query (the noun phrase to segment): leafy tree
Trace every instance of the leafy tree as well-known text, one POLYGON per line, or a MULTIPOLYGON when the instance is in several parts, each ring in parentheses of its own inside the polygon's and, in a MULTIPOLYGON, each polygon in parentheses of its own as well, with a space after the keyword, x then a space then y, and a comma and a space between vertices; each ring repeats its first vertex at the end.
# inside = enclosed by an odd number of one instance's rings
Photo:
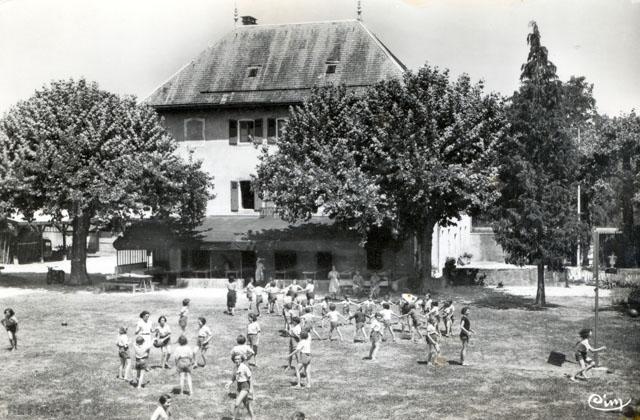
POLYGON ((531 22, 532 31, 526 39, 530 48, 527 61, 522 67, 521 86, 511 99, 508 110, 512 133, 500 147, 500 169, 501 195, 493 214, 495 220, 493 224, 496 240, 508 254, 509 261, 517 264, 532 263, 538 266, 538 286, 535 304, 545 305, 544 265, 554 265, 566 258, 570 258, 584 226, 576 217, 576 197, 579 168, 578 150, 575 138, 575 128, 588 121, 595 111, 590 87, 581 77, 564 84, 557 78, 555 65, 548 59, 548 50, 540 43, 540 34, 536 22, 531 22))
POLYGON ((66 216, 70 217, 73 235, 70 283, 79 285, 88 282, 86 270, 86 240, 91 224, 99 226, 115 219, 124 220, 146 216, 166 220, 178 219, 180 228, 189 229, 197 225, 203 217, 211 183, 210 177, 200 170, 200 162, 184 161, 174 154, 176 143, 165 131, 158 116, 152 108, 137 103, 134 97, 121 97, 99 89, 97 84, 82 80, 55 81, 37 92, 30 98, 14 106, 0 121, 0 131, 5 133, 1 140, 0 202, 29 219, 38 211, 51 216, 54 222, 59 222, 66 216))
POLYGON ((316 90, 302 106, 292 109, 286 132, 275 153, 265 149, 261 157, 256 183, 267 199, 274 201, 282 218, 291 221, 310 218, 318 209, 341 224, 359 232, 365 241, 371 233, 384 228, 400 238, 414 237, 417 241, 416 276, 424 282, 431 278, 431 238, 435 224, 450 225, 465 211, 477 211, 495 199, 494 185, 498 175, 492 164, 494 145, 504 134, 505 122, 501 99, 494 94, 484 95, 482 83, 472 84, 467 74, 451 82, 448 72, 424 65, 417 73, 407 72, 402 80, 390 80, 379 83, 361 96, 342 87, 328 87, 316 90))

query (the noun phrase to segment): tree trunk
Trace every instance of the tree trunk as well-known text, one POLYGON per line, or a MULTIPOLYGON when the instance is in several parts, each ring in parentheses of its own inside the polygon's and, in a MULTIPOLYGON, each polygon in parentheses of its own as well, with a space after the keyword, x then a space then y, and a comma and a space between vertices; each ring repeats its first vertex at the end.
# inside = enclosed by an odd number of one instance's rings
POLYGON ((82 210, 78 204, 75 204, 76 212, 72 222, 72 230, 71 265, 71 271, 69 279, 69 284, 76 285, 80 285, 89 284, 89 279, 86 268, 87 245, 86 245, 90 222, 90 216, 82 210))
POLYGON ((625 154, 622 161, 623 180, 621 193, 622 215, 622 226, 623 254, 621 260, 618 265, 622 267, 635 267, 635 245, 633 239, 634 216, 633 211, 634 181, 635 177, 631 167, 631 158, 629 154, 625 154))
POLYGON ((541 306, 545 306, 546 304, 545 288, 544 277, 544 265, 541 261, 537 265, 537 292, 536 297, 535 304, 541 306))
POLYGON ((415 271, 419 281, 419 292, 424 293, 430 288, 434 286, 431 274, 432 266, 431 258, 432 248, 432 236, 435 223, 429 222, 415 231, 416 238, 415 271))

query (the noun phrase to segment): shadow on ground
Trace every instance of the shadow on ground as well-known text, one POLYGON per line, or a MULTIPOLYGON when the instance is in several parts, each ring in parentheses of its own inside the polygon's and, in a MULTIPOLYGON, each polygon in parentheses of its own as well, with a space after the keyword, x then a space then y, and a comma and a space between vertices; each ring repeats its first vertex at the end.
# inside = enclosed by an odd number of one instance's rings
POLYGON ((531 298, 504 293, 491 289, 478 287, 478 295, 477 299, 473 301, 473 305, 480 307, 503 310, 510 309, 517 309, 533 311, 543 311, 550 308, 557 308, 563 305, 552 304, 548 303, 543 307, 535 305, 535 299, 531 298))
MULTIPOLYGON (((90 274, 89 276, 91 284, 77 286, 64 284, 47 284, 46 280, 47 274, 45 273, 4 273, 0 275, 0 287, 7 287, 27 289, 42 289, 54 291, 71 292, 88 288, 94 288, 99 286, 101 282, 105 281, 105 274, 90 274)), ((69 274, 64 275, 67 282, 69 274)))

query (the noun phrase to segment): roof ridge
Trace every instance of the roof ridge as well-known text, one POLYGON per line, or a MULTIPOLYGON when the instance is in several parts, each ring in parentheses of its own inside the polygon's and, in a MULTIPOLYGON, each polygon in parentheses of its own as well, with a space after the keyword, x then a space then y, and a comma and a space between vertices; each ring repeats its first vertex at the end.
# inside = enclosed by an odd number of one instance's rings
POLYGON ((404 73, 407 69, 405 65, 385 46, 373 32, 371 32, 363 22, 358 20, 357 21, 364 30, 369 34, 376 44, 393 63, 397 65, 400 71, 404 73))
POLYGON ((262 27, 273 26, 279 26, 302 25, 308 24, 329 23, 333 23, 354 22, 358 22, 358 19, 343 19, 339 20, 333 20, 315 21, 301 22, 279 23, 259 24, 245 25, 241 25, 233 29, 235 30, 237 29, 250 28, 262 27))

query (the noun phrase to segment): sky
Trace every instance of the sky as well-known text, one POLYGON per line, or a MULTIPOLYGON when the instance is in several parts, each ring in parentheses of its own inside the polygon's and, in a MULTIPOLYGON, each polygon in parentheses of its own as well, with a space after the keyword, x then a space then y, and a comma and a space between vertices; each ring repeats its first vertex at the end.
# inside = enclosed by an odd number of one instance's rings
MULTIPOLYGON (((18 101, 25 99, 51 80, 83 77, 98 82, 101 88, 121 94, 133 94, 143 99, 208 46, 233 29, 234 2, 240 15, 252 15, 262 24, 355 19, 358 0, 194 0, 0 0, 0 116, 18 101)), ((426 63, 450 70, 453 76, 465 72, 475 80, 484 79, 487 89, 509 96, 518 87, 520 70, 528 51, 526 40, 530 21, 537 21, 545 45, 561 79, 566 81, 571 75, 584 76, 592 83, 599 112, 613 115, 640 109, 640 0, 362 0, 362 20, 408 68, 415 69, 426 63)))

